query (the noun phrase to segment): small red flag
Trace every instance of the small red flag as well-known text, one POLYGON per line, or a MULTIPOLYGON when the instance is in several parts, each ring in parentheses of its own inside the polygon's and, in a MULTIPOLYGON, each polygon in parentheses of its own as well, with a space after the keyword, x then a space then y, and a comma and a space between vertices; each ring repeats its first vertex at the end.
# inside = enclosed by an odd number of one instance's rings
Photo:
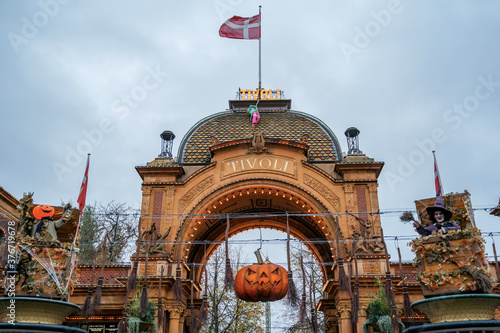
POLYGON ((83 214, 83 210, 85 206, 86 197, 88 180, 88 176, 89 164, 90 154, 88 154, 87 164, 82 183, 80 190, 79 196, 77 200, 77 201, 79 205, 80 214, 83 214))
POLYGON ((435 155, 435 151, 432 151, 434 158, 434 174, 435 180, 436 196, 442 196, 443 194, 443 189, 439 172, 435 155))
POLYGON ((222 37, 237 39, 259 39, 261 36, 261 19, 260 14, 250 17, 244 17, 234 16, 225 22, 221 27, 218 34, 222 37))

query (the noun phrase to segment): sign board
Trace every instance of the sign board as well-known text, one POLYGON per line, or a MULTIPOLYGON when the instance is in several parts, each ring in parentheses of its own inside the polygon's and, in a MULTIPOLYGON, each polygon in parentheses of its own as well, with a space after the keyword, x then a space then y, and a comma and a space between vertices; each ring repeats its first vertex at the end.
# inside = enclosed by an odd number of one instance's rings
POLYGON ((245 155, 224 160, 222 163, 222 178, 245 172, 266 171, 281 173, 291 176, 296 176, 296 160, 284 156, 270 155, 261 155, 257 156, 253 155, 245 155))
POLYGON ((82 324, 81 327, 83 329, 90 333, 114 333, 118 332, 118 324, 116 323, 90 323, 88 324, 82 324))
POLYGON ((277 100, 281 99, 281 93, 279 89, 274 90, 272 89, 260 89, 239 89, 239 92, 240 100, 257 100, 260 93, 260 99, 263 100, 277 100))

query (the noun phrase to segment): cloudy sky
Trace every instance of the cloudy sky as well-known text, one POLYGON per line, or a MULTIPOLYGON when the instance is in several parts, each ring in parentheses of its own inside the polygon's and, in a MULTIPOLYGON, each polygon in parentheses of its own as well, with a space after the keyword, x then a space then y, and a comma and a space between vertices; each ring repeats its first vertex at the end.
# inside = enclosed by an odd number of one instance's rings
MULTIPOLYGON (((0 1, 0 96, 2 103, 0 185, 19 199, 25 191, 33 191, 37 202, 57 205, 62 201, 76 201, 84 170, 87 152, 92 152, 87 202, 107 202, 113 200, 139 206, 141 198, 140 179, 134 168, 154 159, 160 152, 160 133, 167 129, 175 132, 174 153, 185 134, 197 120, 227 108, 227 101, 234 98, 238 88, 256 88, 258 80, 258 42, 226 39, 218 37, 219 26, 232 15, 251 16, 258 13, 258 5, 262 4, 262 78, 264 88, 282 89, 294 109, 309 113, 323 120, 337 135, 344 151, 347 147, 343 131, 353 125, 360 130, 360 149, 369 156, 386 163, 380 179, 380 206, 383 211, 412 209, 414 200, 434 195, 432 149, 436 150, 445 192, 470 191, 475 208, 496 207, 500 194, 499 152, 500 60, 500 1, 308 1, 226 0, 204 1, 96 1, 40 0, 40 1, 0 1)), ((398 214, 385 214, 383 220, 387 235, 414 235, 412 227, 398 222, 398 214)), ((477 225, 484 231, 500 231, 500 220, 481 210, 476 212, 477 225)))

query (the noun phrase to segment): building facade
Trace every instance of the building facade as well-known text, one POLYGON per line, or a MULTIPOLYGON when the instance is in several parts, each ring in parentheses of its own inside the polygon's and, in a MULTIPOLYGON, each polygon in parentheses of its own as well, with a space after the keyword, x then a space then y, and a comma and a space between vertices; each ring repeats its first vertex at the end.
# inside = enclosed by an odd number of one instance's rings
MULTIPOLYGON (((166 321, 165 332, 188 332, 191 316, 198 314, 204 296, 202 278, 205 263, 216 248, 228 238, 242 231, 258 228, 281 230, 302 241, 314 255, 321 268, 324 297, 319 303, 318 310, 324 312, 328 332, 352 332, 351 303, 352 293, 339 289, 339 274, 341 265, 352 278, 357 271, 359 294, 357 331, 361 333, 361 326, 366 318, 366 307, 376 292, 375 279, 391 278, 395 286, 396 302, 401 309, 403 302, 401 274, 409 277, 406 284, 412 302, 421 299, 420 289, 413 278, 415 271, 410 265, 387 264, 379 211, 378 178, 384 164, 367 156, 358 149, 356 129, 348 128, 348 153, 343 156, 339 139, 324 122, 309 114, 291 109, 291 101, 270 90, 258 103, 260 120, 253 125, 247 109, 258 101, 252 100, 253 94, 239 94, 240 99, 229 101, 229 109, 209 116, 197 122, 182 139, 176 159, 171 150, 174 133, 162 133, 163 146, 161 154, 145 165, 135 167, 142 180, 142 200, 138 260, 132 257, 133 262, 138 264, 138 276, 148 276, 148 299, 160 304, 166 321), (174 292, 176 280, 181 282, 181 297, 174 292)), ((94 332, 115 332, 124 310, 124 306, 132 296, 127 297, 127 279, 132 270, 130 265, 106 265, 101 307, 87 319, 80 314, 67 317, 67 325, 85 327, 94 332)), ((85 302, 90 281, 91 267, 81 265, 71 302, 81 305, 85 302)), ((0 188, 1 208, 6 219, 16 219, 16 199, 0 188)), ((426 317, 416 316, 403 321, 425 321, 426 317)))
POLYGON ((339 290, 338 258, 346 260, 345 268, 353 272, 352 259, 355 251, 362 288, 358 324, 360 332, 366 307, 375 292, 374 279, 385 276, 387 270, 381 233, 378 196, 378 177, 384 165, 356 150, 343 157, 338 139, 326 124, 310 114, 292 110, 290 100, 276 99, 259 100, 260 121, 254 126, 247 111, 255 101, 243 99, 229 102, 229 110, 209 116, 197 122, 183 138, 176 160, 167 151, 144 166, 136 167, 142 181, 142 230, 143 234, 153 226, 162 240, 149 255, 148 275, 158 277, 162 266, 167 275, 161 296, 169 319, 169 332, 181 332, 191 316, 188 301, 192 283, 198 308, 203 295, 201 279, 204 261, 227 237, 256 227, 287 231, 287 225, 291 235, 300 240, 312 251, 322 269, 325 298, 319 303, 330 331, 346 332, 351 330, 351 294, 339 290), (184 295, 181 301, 175 299, 171 287, 179 273, 182 279, 184 295))

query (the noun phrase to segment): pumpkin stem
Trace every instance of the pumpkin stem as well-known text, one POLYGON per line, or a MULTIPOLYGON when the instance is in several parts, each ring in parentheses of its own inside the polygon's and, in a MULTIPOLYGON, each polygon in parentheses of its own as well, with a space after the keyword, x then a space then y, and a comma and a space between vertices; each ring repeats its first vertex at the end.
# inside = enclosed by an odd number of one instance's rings
POLYGON ((263 264, 264 262, 264 261, 261 254, 260 250, 257 250, 253 253, 256 255, 258 264, 263 264))

